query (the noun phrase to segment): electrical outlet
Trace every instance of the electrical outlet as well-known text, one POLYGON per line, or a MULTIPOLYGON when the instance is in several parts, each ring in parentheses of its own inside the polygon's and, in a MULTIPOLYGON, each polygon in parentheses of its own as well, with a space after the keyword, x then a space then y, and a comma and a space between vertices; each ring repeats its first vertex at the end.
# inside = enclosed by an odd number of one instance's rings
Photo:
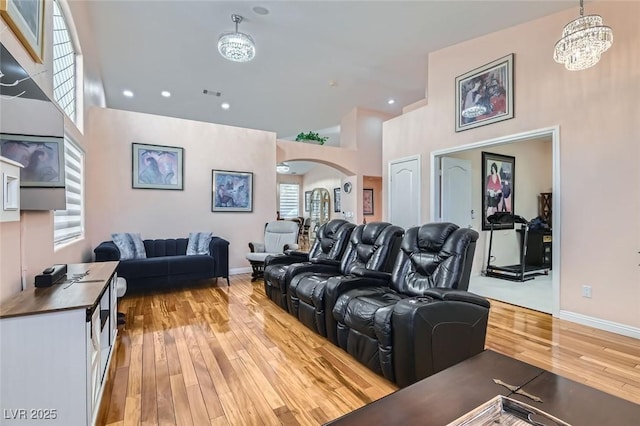
POLYGON ((582 297, 589 298, 593 297, 592 296, 592 287, 588 285, 583 285, 582 288, 582 297))

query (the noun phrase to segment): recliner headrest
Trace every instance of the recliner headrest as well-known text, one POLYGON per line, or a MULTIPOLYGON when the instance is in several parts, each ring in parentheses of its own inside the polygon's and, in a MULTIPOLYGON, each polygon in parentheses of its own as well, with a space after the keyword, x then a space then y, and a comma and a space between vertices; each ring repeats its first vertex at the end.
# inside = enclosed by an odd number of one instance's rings
POLYGON ((412 240, 408 238, 403 238, 402 249, 403 250, 408 253, 418 251, 422 251, 437 252, 441 250, 445 242, 453 232, 459 228, 458 226, 452 223, 430 223, 420 226, 417 230, 416 239, 412 240))

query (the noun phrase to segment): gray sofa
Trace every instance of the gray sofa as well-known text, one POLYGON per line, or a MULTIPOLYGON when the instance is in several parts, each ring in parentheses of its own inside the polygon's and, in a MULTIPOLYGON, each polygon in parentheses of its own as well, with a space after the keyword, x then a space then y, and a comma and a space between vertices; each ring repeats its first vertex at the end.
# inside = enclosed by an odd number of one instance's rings
POLYGON ((228 248, 229 242, 221 238, 213 236, 209 245, 210 255, 186 255, 188 238, 147 240, 143 241, 147 258, 140 259, 120 260, 120 252, 114 241, 105 241, 94 249, 95 261, 120 261, 117 271, 118 276, 124 277, 127 281, 128 290, 141 290, 163 288, 185 281, 225 277, 229 286, 228 248))

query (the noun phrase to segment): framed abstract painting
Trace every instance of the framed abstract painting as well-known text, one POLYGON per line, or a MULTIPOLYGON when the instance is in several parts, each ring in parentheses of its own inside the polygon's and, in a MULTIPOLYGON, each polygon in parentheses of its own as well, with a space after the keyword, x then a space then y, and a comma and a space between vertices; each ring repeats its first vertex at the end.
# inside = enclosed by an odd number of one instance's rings
POLYGON ((212 170, 212 212, 253 212, 253 173, 249 172, 240 172, 220 170, 212 170))
POLYGON ((183 172, 184 148, 134 143, 132 145, 132 187, 138 189, 153 189, 176 190, 183 190, 183 172))

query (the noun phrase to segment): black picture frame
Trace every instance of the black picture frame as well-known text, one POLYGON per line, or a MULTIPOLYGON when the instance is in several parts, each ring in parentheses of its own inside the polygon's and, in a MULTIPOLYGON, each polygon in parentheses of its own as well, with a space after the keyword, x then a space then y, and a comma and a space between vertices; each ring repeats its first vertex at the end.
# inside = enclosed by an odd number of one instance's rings
POLYGON ((211 190, 212 194, 212 212, 253 212, 253 173, 222 170, 212 170, 212 186, 211 190))
POLYGON ((374 215, 374 190, 369 188, 363 188, 363 215, 374 215))
MULTIPOLYGON (((491 226, 487 220, 487 217, 496 212, 505 212, 514 213, 515 199, 515 157, 492 153, 483 151, 482 154, 482 230, 490 230, 491 226)), ((508 229, 514 229, 514 223, 509 224, 494 224, 493 230, 508 229)))
POLYGON ((341 211, 341 188, 335 188, 333 189, 334 195, 334 213, 340 213, 341 211))

